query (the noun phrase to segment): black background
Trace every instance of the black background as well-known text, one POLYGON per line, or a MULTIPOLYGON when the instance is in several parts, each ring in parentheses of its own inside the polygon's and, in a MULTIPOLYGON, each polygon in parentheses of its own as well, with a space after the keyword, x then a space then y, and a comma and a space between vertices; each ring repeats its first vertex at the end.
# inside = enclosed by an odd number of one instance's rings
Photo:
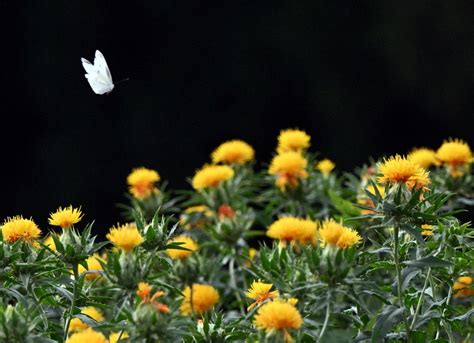
POLYGON ((407 152, 414 146, 438 147, 446 137, 460 137, 474 144, 471 122, 474 72, 474 2, 437 0, 405 3, 386 1, 174 1, 18 1, 0 2, 2 49, 1 85, 2 89, 1 218, 18 214, 32 216, 44 229, 49 213, 61 205, 81 205, 88 222, 96 218, 96 230, 104 230, 121 219, 115 203, 124 202, 125 178, 133 167, 144 166, 155 169, 175 188, 189 188, 185 179, 204 163, 212 149, 227 139, 240 138, 254 145, 259 163, 270 159, 280 129, 290 127, 305 129, 312 137, 312 149, 334 160, 340 170, 348 170, 367 161, 368 156, 407 152), (85 79, 80 57, 92 59, 97 48, 105 55, 115 81, 128 77, 130 81, 121 84, 109 95, 95 96, 85 79))

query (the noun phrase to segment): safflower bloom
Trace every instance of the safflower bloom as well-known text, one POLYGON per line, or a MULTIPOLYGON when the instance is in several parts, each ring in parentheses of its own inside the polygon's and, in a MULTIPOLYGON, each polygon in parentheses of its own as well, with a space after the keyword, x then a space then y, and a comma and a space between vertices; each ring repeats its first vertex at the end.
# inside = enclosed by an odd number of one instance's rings
POLYGON ((135 198, 140 199, 145 199, 149 197, 153 192, 157 191, 154 184, 160 180, 160 175, 154 170, 149 169, 142 167, 136 168, 127 176, 127 182, 129 186, 129 191, 135 198))
POLYGON ((268 333, 279 331, 283 334, 284 340, 291 343, 292 338, 288 330, 293 329, 298 329, 302 326, 303 322, 301 315, 295 306, 288 302, 275 300, 277 301, 268 302, 259 308, 255 316, 254 323, 258 330, 264 330, 268 333))
POLYGON ((404 183, 411 189, 416 186, 418 188, 427 186, 430 182, 428 176, 428 172, 417 164, 405 157, 398 155, 383 160, 385 161, 380 165, 379 170, 381 175, 377 179, 378 182, 383 184, 388 183, 404 183))
POLYGON ((259 281, 254 280, 252 284, 249 289, 245 293, 248 298, 256 300, 246 309, 249 311, 259 304, 260 304, 270 299, 278 298, 279 294, 278 290, 270 291, 274 284, 268 283, 264 283, 259 280, 259 281))
POLYGON ((209 310, 214 307, 219 300, 219 294, 215 288, 209 285, 199 284, 192 284, 192 298, 191 296, 191 290, 189 286, 183 290, 184 298, 182 303, 180 309, 183 315, 189 315, 193 313, 201 314, 209 310), (193 303, 191 305, 191 298, 193 303))
POLYGON ((313 243, 317 235, 317 224, 313 221, 306 219, 299 218, 295 217, 282 217, 273 223, 269 226, 267 232, 267 236, 274 239, 278 239, 282 245, 293 242, 299 242, 304 244, 309 243, 313 243))
POLYGON ((140 282, 138 285, 137 295, 139 296, 144 304, 150 304, 153 306, 162 313, 169 313, 170 311, 169 307, 166 305, 158 302, 155 300, 164 295, 164 291, 159 291, 155 292, 153 296, 151 298, 150 295, 152 290, 152 286, 148 283, 144 282, 140 282))
POLYGON ((473 157, 469 145, 465 142, 459 139, 451 139, 444 142, 441 147, 437 150, 436 157, 438 161, 447 166, 450 173, 453 177, 459 177, 463 175, 462 167, 466 167, 473 162, 473 157))
POLYGON ((41 232, 39 228, 32 219, 25 219, 21 216, 15 216, 12 218, 8 217, 4 222, 1 227, 2 235, 5 242, 13 243, 20 239, 24 240, 25 242, 32 243, 40 236, 41 232))
POLYGON ((280 131, 280 135, 278 137, 278 141, 277 152, 280 154, 286 152, 292 151, 297 152, 301 152, 306 149, 310 146, 310 141, 311 137, 304 131, 296 129, 288 129, 280 131))
POLYGON ((426 148, 417 148, 413 150, 408 154, 407 159, 408 159, 417 164, 421 167, 425 169, 429 169, 432 166, 437 164, 436 156, 436 152, 434 150, 426 148))
POLYGON ((212 153, 211 157, 214 164, 220 163, 233 164, 244 164, 254 158, 254 149, 250 145, 243 141, 239 140, 232 140, 226 142, 222 144, 216 149, 212 153))
POLYGON ((81 265, 79 265, 78 269, 79 273, 83 273, 86 272, 88 273, 84 276, 86 280, 91 281, 96 279, 101 276, 101 271, 103 271, 103 268, 101 263, 100 262, 101 259, 98 254, 94 254, 94 255, 88 257, 86 261, 88 266, 88 270, 81 265))
POLYGON ((338 223, 332 219, 323 222, 319 231, 320 240, 325 244, 328 244, 339 248, 344 249, 359 243, 361 239, 360 235, 354 230, 350 228, 344 226, 338 223))
POLYGON ((433 226, 428 224, 423 224, 421 225, 422 233, 421 231, 422 236, 432 236, 433 234, 433 226))
POLYGON ((236 213, 232 207, 227 204, 221 204, 218 209, 218 218, 222 220, 226 218, 232 219, 235 217, 236 213))
POLYGON ((144 239, 138 230, 135 224, 128 223, 123 225, 115 227, 112 227, 106 237, 112 243, 117 247, 124 251, 128 252, 143 243, 144 239))
POLYGON ((54 240, 53 239, 51 235, 48 235, 46 239, 43 242, 44 245, 48 247, 53 251, 55 252, 57 251, 54 240))
POLYGON ((66 341, 66 343, 85 343, 83 342, 92 343, 108 343, 107 339, 106 338, 102 333, 95 331, 91 328, 86 329, 86 330, 72 334, 66 341))
POLYGON ((80 208, 74 208, 71 206, 64 208, 64 209, 60 207, 55 213, 51 213, 48 221, 50 225, 62 227, 60 228, 64 229, 69 228, 80 221, 82 219, 83 215, 80 208))
POLYGON ((473 282, 473 278, 469 276, 460 276, 453 285, 452 288, 454 292, 454 297, 466 297, 474 295, 474 290, 471 286, 473 282))
POLYGON ((316 169, 320 171, 323 175, 328 176, 332 171, 335 167, 335 165, 331 160, 327 159, 323 159, 316 164, 316 169))
POLYGON ((168 249, 166 251, 167 255, 171 257, 173 259, 185 259, 189 257, 192 253, 198 249, 198 244, 190 237, 184 235, 180 235, 176 237, 169 241, 169 243, 175 243, 180 242, 185 243, 179 246, 190 250, 168 249))
POLYGON ((192 180, 192 185, 194 189, 199 190, 212 187, 213 188, 217 187, 221 182, 231 179, 234 175, 234 171, 231 167, 224 165, 205 165, 202 169, 198 170, 192 180))
MULTIPOLYGON (((104 318, 102 314, 97 308, 90 306, 81 310, 81 313, 90 317, 98 322, 100 322, 104 321, 104 318)), ((85 330, 89 328, 89 325, 85 323, 78 318, 73 318, 70 322, 69 328, 69 332, 81 331, 85 330)))
POLYGON ((185 229, 189 230, 196 226, 198 228, 203 226, 206 222, 206 218, 209 218, 213 216, 213 212, 205 205, 196 205, 194 206, 187 207, 184 211, 180 216, 179 223, 184 226, 185 229))
POLYGON ((124 339, 129 338, 129 336, 127 332, 121 332, 123 333, 117 332, 113 333, 112 332, 109 336, 109 343, 117 343, 119 340, 119 336, 121 340, 126 340, 124 339))
POLYGON ((283 192, 287 186, 294 188, 298 185, 300 179, 305 179, 308 175, 306 169, 308 161, 299 153, 295 152, 286 152, 275 156, 272 161, 268 171, 270 175, 275 175, 277 179, 276 180, 276 184, 283 192))

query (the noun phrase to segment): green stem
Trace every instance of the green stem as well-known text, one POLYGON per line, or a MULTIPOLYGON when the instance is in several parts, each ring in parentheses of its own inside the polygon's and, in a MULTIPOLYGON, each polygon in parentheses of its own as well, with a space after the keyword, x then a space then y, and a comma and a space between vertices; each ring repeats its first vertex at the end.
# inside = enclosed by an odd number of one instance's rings
POLYGON ((407 337, 407 341, 410 342, 410 329, 405 312, 405 308, 403 298, 402 285, 401 270, 400 266, 399 249, 399 230, 398 225, 395 225, 393 232, 394 232, 394 259, 396 271, 397 285, 397 290, 399 305, 403 310, 402 315, 406 330, 407 337))
MULTIPOLYGON (((229 265, 229 271, 231 287, 232 287, 235 295, 239 304, 239 308, 242 315, 244 315, 245 311, 243 305, 243 301, 238 290, 237 285, 235 274, 234 263, 235 265, 235 259, 233 256, 230 260, 229 265)), ((235 250, 232 251, 235 257, 235 250)))
POLYGON ((327 329, 330 317, 331 305, 331 295, 329 290, 327 296, 327 301, 325 317, 322 329, 321 330, 318 338, 318 342, 321 342, 324 335, 327 329))
POLYGON ((421 308, 425 292, 426 289, 429 282, 429 278, 431 277, 431 272, 432 272, 431 268, 428 268, 428 272, 420 295, 418 301, 416 309, 410 326, 410 330, 413 330, 416 322, 417 317, 421 308))
POLYGON ((79 277, 78 266, 75 262, 72 267, 74 275, 74 284, 73 297, 69 311, 68 317, 67 317, 64 330, 64 335, 63 340, 65 341, 67 340, 70 323, 72 318, 77 296, 78 290, 78 285, 79 277))
MULTIPOLYGON (((449 341, 450 343, 454 343, 456 342, 451 332, 450 328, 444 318, 441 318, 441 323, 445 330, 447 335, 448 335, 449 341)), ((430 275, 429 280, 430 285, 432 289, 433 297, 434 301, 436 302, 438 301, 435 290, 434 285, 433 279, 432 275, 430 275)), ((438 331, 436 336, 439 337, 439 331, 438 331)), ((448 294, 448 300, 447 300, 449 303, 449 296, 448 294)))

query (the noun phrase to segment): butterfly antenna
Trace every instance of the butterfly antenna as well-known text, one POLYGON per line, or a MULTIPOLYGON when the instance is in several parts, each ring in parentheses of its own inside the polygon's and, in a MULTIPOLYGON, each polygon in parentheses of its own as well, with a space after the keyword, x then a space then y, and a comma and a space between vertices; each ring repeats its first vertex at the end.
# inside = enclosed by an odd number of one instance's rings
POLYGON ((129 77, 128 77, 126 78, 125 78, 114 83, 116 84, 113 85, 118 85, 118 84, 129 80, 129 77))

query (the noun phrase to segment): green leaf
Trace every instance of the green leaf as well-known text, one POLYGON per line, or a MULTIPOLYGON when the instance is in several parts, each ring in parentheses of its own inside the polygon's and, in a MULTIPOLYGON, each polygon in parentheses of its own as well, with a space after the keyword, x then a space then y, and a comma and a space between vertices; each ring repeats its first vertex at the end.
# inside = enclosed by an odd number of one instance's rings
POLYGON ((372 343, 379 343, 383 342, 385 337, 390 331, 393 327, 402 321, 402 315, 405 308, 399 308, 391 305, 384 307, 383 311, 377 318, 375 323, 373 332, 372 337, 372 343))
POLYGON ((449 267, 453 264, 449 262, 441 259, 434 256, 428 256, 418 260, 412 261, 405 261, 404 264, 414 267, 418 268, 433 267, 449 267))
POLYGON ((330 190, 329 192, 329 196, 335 208, 344 216, 352 217, 357 216, 361 214, 360 209, 356 207, 353 203, 344 199, 338 195, 334 192, 330 190))
POLYGON ((427 342, 426 336, 427 336, 426 332, 420 331, 411 331, 411 343, 423 343, 427 342))
POLYGON ((452 321, 455 320, 459 320, 463 321, 467 319, 472 315, 474 314, 474 307, 467 312, 462 315, 449 319, 452 321))

